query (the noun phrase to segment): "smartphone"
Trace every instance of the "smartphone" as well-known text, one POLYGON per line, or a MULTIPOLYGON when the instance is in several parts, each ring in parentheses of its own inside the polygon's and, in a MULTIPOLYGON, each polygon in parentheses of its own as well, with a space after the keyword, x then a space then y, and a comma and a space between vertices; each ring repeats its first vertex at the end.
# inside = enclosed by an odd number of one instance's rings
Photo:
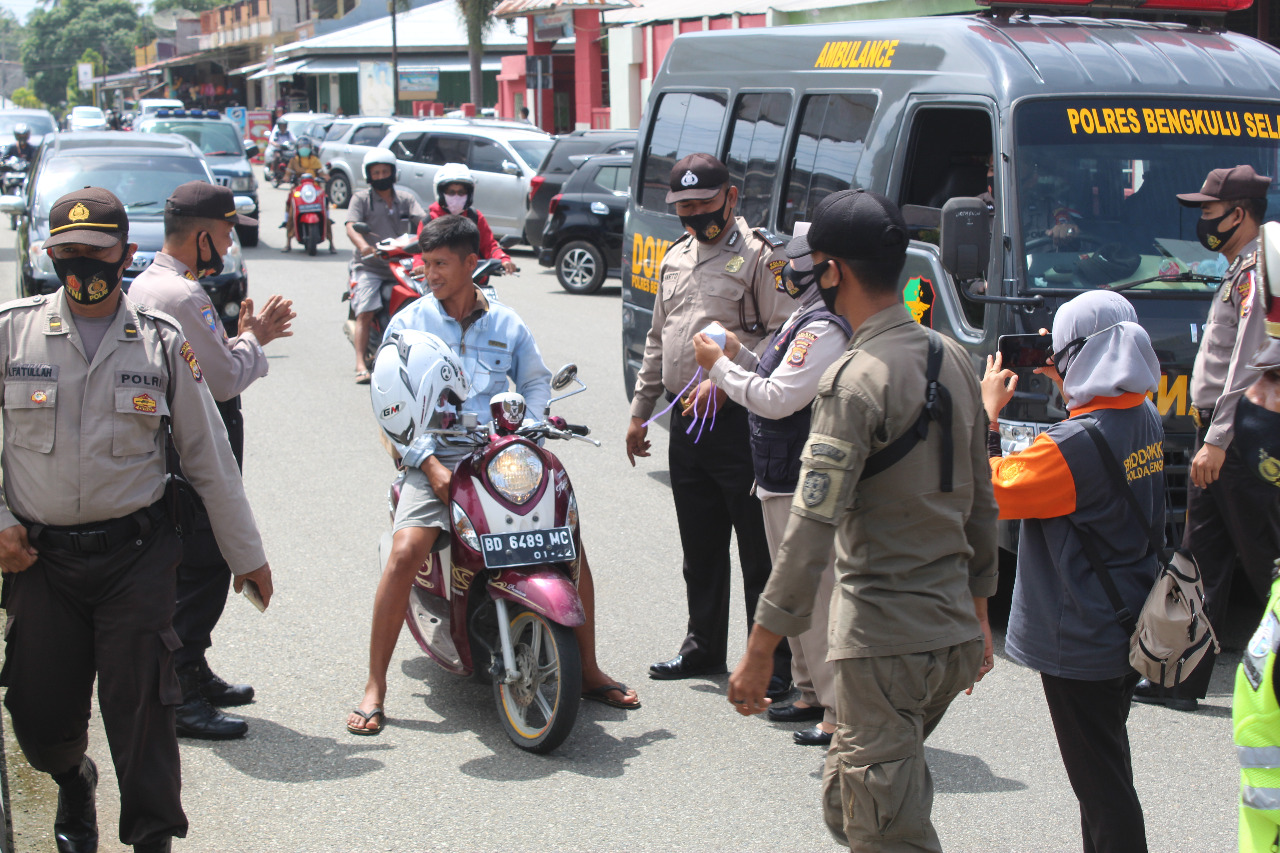
POLYGON ((998 350, 1001 355, 1003 368, 1018 370, 1045 366, 1048 358, 1052 352, 1052 339, 1050 335, 1031 334, 1001 335, 998 340, 998 350))
POLYGON ((264 612, 267 607, 255 582, 251 580, 246 580, 242 587, 242 593, 259 612, 264 612))

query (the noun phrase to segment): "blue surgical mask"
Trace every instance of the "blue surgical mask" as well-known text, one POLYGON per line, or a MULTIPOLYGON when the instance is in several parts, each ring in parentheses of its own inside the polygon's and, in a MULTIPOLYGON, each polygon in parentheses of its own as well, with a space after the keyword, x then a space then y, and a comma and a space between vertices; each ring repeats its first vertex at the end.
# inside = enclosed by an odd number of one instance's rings
POLYGON ((310 156, 311 152, 311 148, 303 146, 305 147, 299 147, 298 152, 299 156, 304 158, 310 156))

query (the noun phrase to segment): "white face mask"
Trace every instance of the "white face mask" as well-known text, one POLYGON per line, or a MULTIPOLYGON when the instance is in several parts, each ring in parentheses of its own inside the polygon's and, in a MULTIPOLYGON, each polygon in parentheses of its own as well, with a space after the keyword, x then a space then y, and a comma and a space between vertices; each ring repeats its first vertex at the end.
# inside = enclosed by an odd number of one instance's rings
POLYGON ((445 194, 444 198, 448 209, 451 214, 461 214, 466 207, 467 199, 467 195, 445 194))

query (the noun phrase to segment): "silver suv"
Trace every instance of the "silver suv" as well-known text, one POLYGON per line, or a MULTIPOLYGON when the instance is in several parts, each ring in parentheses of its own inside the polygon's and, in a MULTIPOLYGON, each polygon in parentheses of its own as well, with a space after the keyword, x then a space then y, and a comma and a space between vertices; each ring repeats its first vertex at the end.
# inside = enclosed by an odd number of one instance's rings
POLYGON ((328 189, 329 200, 338 208, 346 208, 354 191, 365 188, 366 184, 362 168, 363 157, 386 136, 388 128, 402 120, 394 117, 355 116, 338 118, 333 121, 319 146, 318 156, 330 174, 328 189))
POLYGON ((526 241, 524 235, 525 205, 531 180, 543 158, 551 148, 553 137, 526 123, 468 119, 427 119, 395 125, 378 146, 390 149, 398 160, 400 184, 415 192, 426 207, 436 200, 434 181, 436 170, 445 163, 462 162, 472 171, 476 186, 474 206, 484 214, 496 237, 505 245, 526 241))

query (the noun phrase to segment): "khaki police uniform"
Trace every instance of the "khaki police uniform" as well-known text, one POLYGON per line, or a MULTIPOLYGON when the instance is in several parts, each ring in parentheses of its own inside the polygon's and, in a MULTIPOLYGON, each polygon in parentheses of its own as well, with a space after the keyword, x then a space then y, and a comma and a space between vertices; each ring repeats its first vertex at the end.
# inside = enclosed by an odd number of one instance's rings
MULTIPOLYGON (((1225 459, 1217 480, 1204 490, 1188 480, 1188 509, 1183 544, 1195 557, 1204 578, 1207 614, 1217 630, 1223 630, 1232 577, 1240 565, 1261 601, 1269 597, 1272 564, 1280 548, 1280 493, 1254 476, 1231 443, 1236 406, 1242 394, 1256 379, 1256 372, 1249 368, 1249 362, 1267 340, 1264 292, 1266 285, 1257 268, 1258 241, 1248 243, 1230 266, 1211 304, 1191 380, 1191 397, 1198 425, 1196 450, 1206 442, 1225 449, 1225 459)), ((1210 650, 1196 670, 1176 690, 1181 698, 1205 698, 1216 655, 1210 650)))
MULTIPOLYGON (((204 382, 213 396, 238 465, 243 466, 243 420, 239 395, 248 385, 267 374, 270 365, 261 344, 250 330, 229 339, 218 313, 193 272, 178 259, 159 251, 150 266, 132 281, 128 294, 135 303, 160 310, 178 321, 201 366, 204 382)), ((207 514, 199 507, 188 523, 193 529, 184 531, 184 559, 178 570, 178 597, 173 626, 183 644, 174 659, 179 669, 202 661, 211 643, 211 634, 225 607, 232 574, 218 549, 207 514)))
POLYGON ((0 529, 23 523, 39 558, 28 570, 8 575, 6 659, 0 676, 18 740, 33 768, 56 775, 79 767, 86 748, 91 693, 96 673, 102 717, 109 737, 121 793, 120 837, 127 845, 187 834, 180 802, 179 759, 172 712, 182 697, 172 663, 179 641, 171 626, 180 545, 162 503, 166 481, 164 417, 169 417, 187 476, 208 507, 221 549, 236 574, 257 570, 267 561, 224 430, 195 355, 173 318, 121 299, 110 330, 89 363, 64 291, 0 305, 0 378, 3 403, 2 497, 0 529))
MULTIPOLYGON (((716 414, 715 423, 687 434, 692 419, 683 415, 680 402, 672 408, 669 468, 684 558, 683 565, 689 612, 688 633, 680 651, 689 667, 716 668, 725 663, 729 612, 730 572, 729 544, 731 532, 736 532, 749 622, 771 566, 760 505, 750 492, 753 478, 746 409, 728 400, 716 414)), ((786 261, 778 251, 782 242, 752 230, 741 216, 725 226, 726 234, 713 244, 704 244, 686 236, 672 245, 662 261, 658 293, 631 409, 632 417, 649 419, 663 394, 669 402, 686 387, 698 369, 691 338, 714 320, 735 333, 744 346, 754 349, 785 321, 794 303, 776 288, 778 273, 786 261)), ((785 647, 777 662, 776 673, 786 680, 791 676, 785 647)))
POLYGON ((925 401, 928 334, 899 304, 871 316, 856 332, 847 353, 823 374, 791 515, 770 581, 758 601, 756 620, 772 632, 795 637, 809 627, 815 592, 834 541, 837 581, 831 607, 828 638, 835 674, 838 729, 827 759, 824 792, 826 820, 834 836, 855 851, 941 850, 928 815, 933 789, 922 746, 956 694, 973 683, 982 660, 982 638, 972 599, 994 595, 997 582, 996 508, 985 446, 986 420, 971 359, 953 341, 943 340, 944 355, 939 382, 951 392, 954 454, 951 492, 941 491, 941 428, 937 425, 898 462, 878 475, 861 479, 867 457, 886 447, 915 424, 925 401))

